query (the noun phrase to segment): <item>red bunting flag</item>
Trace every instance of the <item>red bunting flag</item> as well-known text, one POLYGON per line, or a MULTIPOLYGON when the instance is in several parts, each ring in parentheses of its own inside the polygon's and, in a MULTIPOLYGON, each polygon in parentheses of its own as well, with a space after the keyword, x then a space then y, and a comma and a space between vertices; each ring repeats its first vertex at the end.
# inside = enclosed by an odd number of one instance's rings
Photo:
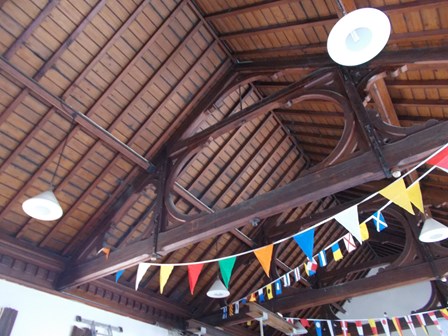
POLYGON ((428 314, 430 317, 433 323, 436 327, 442 336, 444 335, 443 331, 437 318, 437 317, 434 312, 429 312, 428 314))
POLYGON ((358 333, 359 336, 364 336, 364 330, 363 332, 362 322, 360 321, 355 321, 356 326, 358 333))
POLYGON ((310 327, 309 321, 306 319, 301 318, 300 321, 303 326, 303 327, 308 328, 310 327))
POLYGON ((189 281, 190 291, 193 296, 194 293, 194 289, 198 280, 198 278, 202 270, 203 266, 203 264, 194 264, 192 265, 188 265, 188 277, 189 281))
POLYGON ((429 160, 427 162, 428 164, 435 165, 442 168, 447 169, 448 169, 448 147, 446 147, 446 148, 429 160))
POLYGON ((368 321, 372 331, 372 333, 374 336, 378 336, 378 331, 375 320, 371 319, 368 320, 368 321))

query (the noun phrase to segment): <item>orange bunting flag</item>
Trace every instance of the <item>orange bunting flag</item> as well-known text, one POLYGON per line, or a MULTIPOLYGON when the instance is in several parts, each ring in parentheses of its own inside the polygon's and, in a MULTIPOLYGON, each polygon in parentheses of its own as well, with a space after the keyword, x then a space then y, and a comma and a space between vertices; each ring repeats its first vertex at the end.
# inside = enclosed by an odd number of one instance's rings
POLYGON ((364 242, 365 241, 369 239, 369 233, 366 222, 364 222, 360 224, 360 228, 361 238, 364 242))
POLYGON ((150 265, 149 263, 140 263, 138 266, 136 277, 135 291, 136 289, 137 291, 140 282, 147 271, 149 269, 150 265))
POLYGON ((443 317, 448 320, 448 309, 446 308, 441 309, 439 310, 443 317))
POLYGON ((388 199, 395 204, 400 207, 406 210, 414 216, 414 212, 412 206, 404 180, 400 178, 385 188, 379 191, 379 194, 388 199))
POLYGON ((163 291, 166 284, 169 278, 174 267, 175 266, 167 265, 164 265, 160 266, 160 293, 163 294, 163 291))
POLYGON ((100 249, 97 253, 97 254, 101 253, 101 252, 105 254, 107 260, 109 257, 109 255, 111 251, 111 248, 109 247, 104 247, 100 249))
POLYGON ((256 294, 255 292, 251 294, 250 295, 248 301, 251 302, 256 302, 256 294))
POLYGON ((255 250, 254 253, 258 260, 262 266, 267 276, 270 277, 270 270, 272 257, 273 249, 273 243, 262 248, 255 250))
POLYGON ((396 330, 399 335, 399 336, 403 336, 402 329, 400 324, 399 319, 398 317, 393 317, 392 320, 396 330))
POLYGON ((190 291, 193 296, 194 293, 194 289, 198 280, 198 278, 202 270, 203 266, 203 264, 195 264, 191 265, 188 265, 188 274, 190 291))
POLYGON ((378 336, 378 331, 375 320, 371 319, 368 320, 368 321, 372 331, 372 333, 374 336, 378 336))
POLYGON ((419 182, 417 182, 411 186, 407 189, 409 199, 414 206, 422 213, 424 213, 424 207, 423 203, 421 190, 420 187, 419 182))

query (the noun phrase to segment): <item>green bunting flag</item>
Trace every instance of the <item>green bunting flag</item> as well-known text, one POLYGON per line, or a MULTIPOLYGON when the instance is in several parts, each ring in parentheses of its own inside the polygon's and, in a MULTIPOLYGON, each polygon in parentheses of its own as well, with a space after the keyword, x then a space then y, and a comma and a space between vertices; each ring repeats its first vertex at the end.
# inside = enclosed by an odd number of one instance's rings
POLYGON ((236 260, 236 257, 230 257, 230 258, 219 260, 219 265, 223 281, 226 287, 229 288, 229 284, 232 273, 233 268, 236 260))

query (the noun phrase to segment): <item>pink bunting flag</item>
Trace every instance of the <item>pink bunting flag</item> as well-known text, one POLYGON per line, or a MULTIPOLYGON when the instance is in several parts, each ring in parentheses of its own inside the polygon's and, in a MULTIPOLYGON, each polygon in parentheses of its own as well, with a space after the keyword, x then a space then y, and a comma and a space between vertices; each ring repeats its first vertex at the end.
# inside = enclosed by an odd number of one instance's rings
POLYGON ((429 160, 427 162, 428 164, 433 165, 446 169, 448 169, 448 147, 446 147, 446 148, 429 160))
POLYGON ((194 293, 194 289, 198 280, 198 278, 203 268, 203 264, 194 264, 192 265, 188 265, 188 274, 190 291, 193 296, 194 293))
POLYGON ((411 316, 409 315, 405 316, 404 315, 405 321, 406 321, 413 336, 416 336, 416 330, 411 316))

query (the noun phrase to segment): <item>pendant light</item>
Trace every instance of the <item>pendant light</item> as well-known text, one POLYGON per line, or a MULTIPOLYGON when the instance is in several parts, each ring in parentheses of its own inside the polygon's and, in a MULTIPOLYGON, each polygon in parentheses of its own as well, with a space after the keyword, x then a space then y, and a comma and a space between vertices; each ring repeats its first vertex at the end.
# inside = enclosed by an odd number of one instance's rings
POLYGON ((441 241, 448 238, 448 227, 432 218, 433 217, 426 217, 421 231, 419 236, 419 240, 425 243, 432 243, 441 241))
POLYGON ((217 278, 213 284, 207 292, 207 296, 211 298, 215 298, 216 299, 228 297, 230 294, 229 290, 227 289, 221 280, 220 280, 218 276, 217 278))
POLYGON ((336 63, 346 66, 354 66, 362 64, 372 59, 381 52, 387 43, 390 35, 391 25, 389 20, 386 14, 374 8, 364 8, 355 10, 347 14, 341 3, 337 0, 339 6, 342 10, 344 15, 335 25, 330 32, 327 42, 327 49, 330 56, 336 63))
POLYGON ((58 161, 51 180, 49 184, 49 189, 35 196, 28 199, 22 203, 22 208, 25 213, 31 217, 38 220, 47 221, 52 221, 61 218, 63 214, 63 210, 53 191, 54 189, 54 180, 60 165, 64 150, 67 144, 67 140, 70 133, 74 125, 73 120, 72 121, 72 125, 65 137, 61 152, 59 156, 58 161))

